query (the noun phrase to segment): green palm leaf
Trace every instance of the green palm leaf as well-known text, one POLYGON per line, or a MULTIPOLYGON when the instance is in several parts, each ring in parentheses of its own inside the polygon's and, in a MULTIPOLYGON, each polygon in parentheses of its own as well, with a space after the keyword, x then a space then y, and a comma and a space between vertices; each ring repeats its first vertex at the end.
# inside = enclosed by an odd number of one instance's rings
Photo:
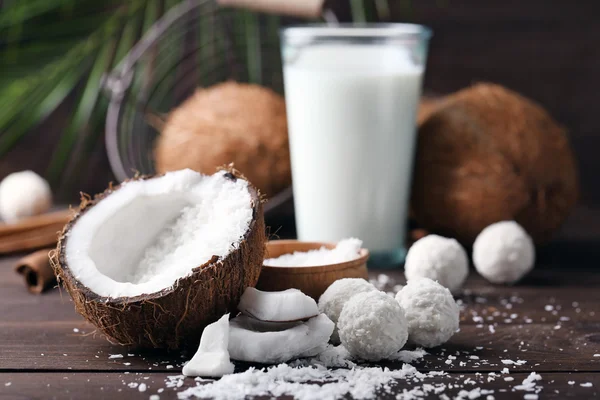
MULTIPOLYGON (((61 136, 53 149, 47 173, 53 183, 71 179, 83 166, 88 155, 98 143, 103 133, 104 120, 108 101, 101 91, 101 78, 116 66, 146 31, 167 11, 182 0, 0 0, 0 157, 5 155, 36 126, 51 114, 68 98, 75 104, 61 136)), ((263 60, 260 47, 272 36, 277 37, 279 21, 277 17, 262 18, 253 13, 237 11, 230 13, 236 52, 250 80, 258 83, 265 79, 263 68, 271 64, 276 65, 280 60, 263 60)), ((201 49, 204 54, 220 54, 224 49, 223 29, 216 29, 217 21, 208 15, 201 18, 201 25, 198 29, 199 41, 209 44, 201 49)), ((351 0, 352 12, 355 20, 373 20, 373 9, 379 14, 389 13, 385 0, 376 0, 376 6, 365 0, 351 0)), ((171 65, 182 52, 182 44, 171 41, 168 49, 157 48, 161 58, 173 57, 171 65)))
POLYGON ((55 148, 48 169, 48 176, 55 183, 60 179, 79 142, 85 148, 87 142, 95 141, 102 132, 102 124, 95 123, 92 128, 90 121, 102 122, 107 102, 99 102, 102 76, 113 68, 131 48, 140 37, 161 15, 160 10, 165 10, 159 0, 105 1, 87 0, 75 3, 71 0, 30 0, 26 2, 11 2, 0 11, 0 67, 3 72, 0 81, 0 156, 4 155, 30 131, 56 109, 71 94, 76 98, 76 106, 55 148))

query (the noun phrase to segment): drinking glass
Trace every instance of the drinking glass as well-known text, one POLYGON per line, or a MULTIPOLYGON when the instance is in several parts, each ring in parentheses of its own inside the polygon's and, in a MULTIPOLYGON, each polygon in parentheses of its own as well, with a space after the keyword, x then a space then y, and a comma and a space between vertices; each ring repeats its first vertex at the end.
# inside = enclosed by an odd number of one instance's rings
POLYGON ((431 31, 426 27, 410 24, 318 25, 285 28, 281 31, 285 97, 288 120, 297 233, 299 240, 333 242, 349 237, 359 237, 372 254, 370 265, 389 266, 400 264, 404 261, 406 225, 416 134, 416 118, 431 31))

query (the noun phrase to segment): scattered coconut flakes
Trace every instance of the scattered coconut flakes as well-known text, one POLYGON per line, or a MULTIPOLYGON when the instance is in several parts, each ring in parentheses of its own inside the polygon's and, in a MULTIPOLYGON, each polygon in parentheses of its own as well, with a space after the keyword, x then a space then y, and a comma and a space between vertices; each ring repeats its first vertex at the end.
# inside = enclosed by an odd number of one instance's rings
POLYGON ((528 393, 529 394, 525 394, 523 398, 525 399, 523 400, 537 400, 539 398, 538 394, 528 393))
POLYGON ((600 357, 600 353, 598 354, 594 354, 593 357, 600 357))
POLYGON ((515 390, 527 391, 531 391, 535 390, 536 386, 536 381, 541 380, 541 375, 534 372, 532 372, 529 376, 524 379, 521 385, 518 385, 513 388, 515 390))
POLYGON ((575 381, 568 381, 569 386, 570 385, 574 385, 575 383, 575 381))
POLYGON ((138 390, 141 392, 145 392, 147 388, 147 385, 145 383, 141 383, 138 387, 138 390))
POLYGON ((6 382, 5 385, 6 387, 11 386, 12 382, 6 382))
POLYGON ((319 249, 302 252, 295 252, 291 254, 285 254, 275 258, 266 259, 263 264, 266 266, 287 267, 298 267, 317 266, 335 264, 350 261, 359 258, 362 241, 355 238, 349 238, 339 241, 334 249, 328 249, 324 246, 319 249))
POLYGON ((291 363, 290 366, 297 367, 304 367, 318 365, 330 368, 342 367, 347 368, 353 368, 357 365, 351 361, 351 355, 345 347, 341 345, 335 346, 328 344, 324 351, 323 351, 316 356, 311 358, 297 360, 291 363))
POLYGON ((515 365, 520 366, 525 364, 528 362, 525 360, 516 360, 516 361, 508 359, 502 359, 501 362, 506 365, 515 365))
POLYGON ((591 387, 594 385, 590 382, 585 382, 587 383, 581 383, 580 386, 583 387, 591 387))
POLYGON ((185 399, 193 396, 201 398, 207 397, 218 398, 223 400, 244 398, 255 396, 272 396, 293 395, 295 399, 302 400, 331 400, 350 395, 353 399, 372 399, 377 397, 380 390, 389 391, 390 387, 394 380, 416 377, 421 379, 428 376, 418 372, 412 365, 404 364, 400 370, 391 370, 387 368, 367 367, 357 367, 350 370, 342 369, 330 370, 321 366, 294 368, 286 364, 281 364, 277 366, 259 370, 251 368, 242 373, 227 375, 217 381, 206 384, 201 384, 178 393, 179 399, 185 399))
POLYGON ((504 367, 501 371, 502 374, 509 374, 509 369, 505 367, 505 369, 504 367))
POLYGON ((79 329, 77 328, 73 328, 73 332, 76 333, 80 332, 79 331, 79 329))
POLYGON ((123 355, 121 354, 110 354, 108 358, 109 359, 116 359, 123 358, 123 355))
MULTIPOLYGON (((411 363, 417 360, 421 359, 428 354, 423 348, 418 348, 414 350, 402 350, 388 357, 387 359, 396 361, 400 361, 404 363, 411 363)), ((453 356, 449 356, 449 358, 451 357, 453 356)))
POLYGON ((173 376, 167 376, 165 383, 166 387, 169 388, 179 387, 183 385, 183 381, 185 377, 184 375, 177 375, 173 376))
POLYGON ((156 394, 154 394, 150 396, 149 399, 150 400, 160 400, 160 396, 156 394))

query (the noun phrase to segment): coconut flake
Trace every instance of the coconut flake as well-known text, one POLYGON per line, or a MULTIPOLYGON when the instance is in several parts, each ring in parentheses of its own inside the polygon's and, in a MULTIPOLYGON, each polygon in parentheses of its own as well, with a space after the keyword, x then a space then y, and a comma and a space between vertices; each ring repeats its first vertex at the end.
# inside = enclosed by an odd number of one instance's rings
POLYGON ((266 259, 263 264, 266 266, 283 267, 301 267, 318 266, 336 264, 353 260, 360 257, 360 251, 362 244, 361 240, 354 238, 350 238, 339 241, 334 249, 328 249, 324 246, 319 249, 302 252, 298 251, 291 254, 285 254, 275 258, 266 259))
MULTIPOLYGON (((392 360, 400 361, 406 363, 411 363, 417 360, 421 359, 428 354, 423 348, 418 348, 414 350, 402 350, 386 358, 392 360)), ((457 358, 453 356, 448 356, 450 363, 453 359, 457 358)))
POLYGON ((529 391, 533 391, 536 387, 537 386, 536 381, 542 380, 541 375, 540 375, 534 372, 533 371, 530 375, 523 380, 521 385, 518 385, 513 388, 514 390, 529 391))
POLYGON ((216 257, 223 258, 238 247, 252 220, 252 203, 247 181, 240 179, 233 180, 226 177, 224 171, 208 176, 189 170, 180 170, 160 177, 126 183, 90 208, 77 219, 70 232, 66 245, 66 259, 70 269, 76 279, 100 296, 113 297, 129 297, 153 293, 170 287, 179 279, 190 275, 195 268, 216 257))
POLYGON ((230 321, 229 338, 229 352, 232 359, 236 360, 269 364, 281 363, 296 358, 313 356, 322 350, 321 346, 326 345, 333 331, 334 324, 324 313, 289 329, 276 332, 267 332, 253 330, 247 319, 237 317, 230 321))
POLYGON ((400 370, 391 370, 377 367, 367 368, 357 367, 351 370, 343 369, 329 370, 323 367, 317 366, 294 368, 284 363, 267 369, 258 370, 253 368, 239 374, 228 375, 215 382, 207 383, 201 383, 178 394, 179 399, 186 399, 191 397, 204 398, 217 398, 221 400, 229 400, 259 396, 274 397, 288 395, 300 400, 330 400, 347 397, 358 399, 375 399, 379 390, 387 390, 393 381, 407 379, 421 374, 413 367, 406 364, 400 370))
POLYGON ((254 318, 262 321, 275 322, 287 322, 308 319, 318 315, 319 311, 315 300, 296 289, 289 289, 284 291, 274 292, 267 292, 258 290, 252 287, 248 287, 245 291, 240 300, 238 308, 241 312, 254 318))
POLYGON ((182 374, 186 376, 220 377, 226 374, 231 374, 234 370, 234 366, 230 361, 228 349, 229 335, 229 314, 226 314, 217 321, 207 326, 203 331, 198 350, 189 362, 183 366, 182 374))

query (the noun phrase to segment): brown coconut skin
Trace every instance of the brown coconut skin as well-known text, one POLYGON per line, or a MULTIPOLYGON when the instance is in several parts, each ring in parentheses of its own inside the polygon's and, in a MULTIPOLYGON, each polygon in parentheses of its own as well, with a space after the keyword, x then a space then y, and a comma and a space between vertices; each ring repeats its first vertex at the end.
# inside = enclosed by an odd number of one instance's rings
POLYGON ((517 220, 538 244, 547 241, 563 222, 576 202, 578 195, 578 181, 575 160, 564 128, 554 121, 542 107, 514 92, 496 84, 482 83, 448 96, 420 123, 411 203, 413 215, 421 228, 447 236, 454 237, 466 245, 471 245, 480 232, 492 223, 504 220, 517 220))
MULTIPOLYGON (((177 281, 173 287, 152 294, 133 297, 109 298, 97 295, 74 278, 67 263, 65 252, 69 230, 85 212, 118 188, 110 188, 92 199, 84 197, 80 206, 80 210, 65 227, 60 237, 56 250, 52 255, 52 264, 59 281, 72 297, 76 311, 99 329, 112 342, 138 348, 163 348, 176 349, 186 347, 197 348, 204 327, 220 318, 226 313, 235 311, 240 298, 246 288, 257 283, 261 270, 264 257, 266 237, 262 205, 258 191, 249 185, 253 207, 253 219, 239 248, 223 259, 214 258, 208 262, 195 268, 191 275, 177 281)), ((231 179, 242 179, 236 176, 232 170, 231 179)))
POLYGON ((157 172, 161 173, 188 168, 210 175, 218 166, 233 163, 255 185, 269 198, 291 185, 291 171, 285 102, 282 96, 267 88, 256 85, 233 82, 226 82, 207 88, 199 89, 189 98, 169 114, 156 143, 154 155, 157 172))

